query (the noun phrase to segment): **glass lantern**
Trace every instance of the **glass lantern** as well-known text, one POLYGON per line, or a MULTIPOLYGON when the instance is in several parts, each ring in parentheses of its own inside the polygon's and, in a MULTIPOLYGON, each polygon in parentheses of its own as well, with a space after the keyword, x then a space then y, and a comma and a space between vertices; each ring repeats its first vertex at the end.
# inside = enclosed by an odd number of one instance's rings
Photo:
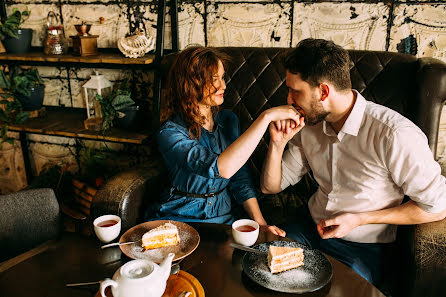
POLYGON ((113 88, 113 84, 102 75, 95 71, 95 74, 90 76, 92 77, 82 86, 83 91, 83 95, 87 111, 87 115, 88 119, 96 118, 102 118, 101 110, 101 106, 100 102, 96 98, 97 94, 104 98, 111 93, 113 88))

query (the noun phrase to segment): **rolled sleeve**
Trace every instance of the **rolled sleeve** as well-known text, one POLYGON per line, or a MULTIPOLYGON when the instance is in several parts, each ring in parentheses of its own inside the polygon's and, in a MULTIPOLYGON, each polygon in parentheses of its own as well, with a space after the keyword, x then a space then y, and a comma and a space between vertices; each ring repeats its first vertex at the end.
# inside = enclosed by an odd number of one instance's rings
POLYGON ((228 186, 232 196, 236 201, 237 203, 241 204, 247 200, 251 198, 256 197, 256 193, 254 185, 250 177, 249 172, 245 164, 241 169, 239 169, 237 173, 233 175, 228 186))
POLYGON ((399 129, 393 133, 388 144, 387 162, 394 182, 403 189, 404 194, 410 197, 423 210, 430 213, 439 213, 446 209, 446 185, 445 178, 441 174, 441 169, 438 163, 434 159, 431 151, 428 145, 427 139, 423 132, 417 128, 411 127, 405 127, 399 129), (400 148, 396 150, 392 148, 400 148))
POLYGON ((283 190, 289 186, 297 184, 300 180, 310 169, 308 162, 305 157, 304 151, 301 145, 300 136, 298 133, 288 144, 288 148, 285 152, 282 159, 282 170, 281 189, 283 190))
POLYGON ((204 177, 213 178, 221 178, 219 174, 217 163, 218 155, 204 146, 197 140, 189 137, 187 130, 183 131, 181 128, 171 125, 166 127, 162 127, 158 135, 158 141, 161 153, 168 167, 174 168, 175 166, 179 167, 188 168, 190 172, 204 177))

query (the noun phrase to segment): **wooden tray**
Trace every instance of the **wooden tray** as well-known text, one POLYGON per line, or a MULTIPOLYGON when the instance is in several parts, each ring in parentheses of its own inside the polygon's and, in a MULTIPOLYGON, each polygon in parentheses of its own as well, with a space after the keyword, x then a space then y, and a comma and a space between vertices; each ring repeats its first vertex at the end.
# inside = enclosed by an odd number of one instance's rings
MULTIPOLYGON (((170 275, 170 276, 167 282, 166 289, 162 297, 177 297, 182 291, 187 291, 192 293, 189 297, 205 297, 204 289, 200 283, 195 277, 188 273, 184 271, 180 270, 176 275, 170 275)), ((107 297, 113 297, 109 286, 106 290, 107 297)), ((100 291, 98 291, 94 297, 101 297, 100 291)))

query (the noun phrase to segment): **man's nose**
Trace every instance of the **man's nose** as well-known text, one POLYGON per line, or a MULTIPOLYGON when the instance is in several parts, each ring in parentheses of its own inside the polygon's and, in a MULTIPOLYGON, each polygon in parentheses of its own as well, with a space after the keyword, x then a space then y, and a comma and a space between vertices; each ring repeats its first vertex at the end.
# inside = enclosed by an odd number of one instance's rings
POLYGON ((294 102, 294 101, 291 95, 291 92, 288 92, 287 99, 287 103, 288 105, 292 105, 294 102))

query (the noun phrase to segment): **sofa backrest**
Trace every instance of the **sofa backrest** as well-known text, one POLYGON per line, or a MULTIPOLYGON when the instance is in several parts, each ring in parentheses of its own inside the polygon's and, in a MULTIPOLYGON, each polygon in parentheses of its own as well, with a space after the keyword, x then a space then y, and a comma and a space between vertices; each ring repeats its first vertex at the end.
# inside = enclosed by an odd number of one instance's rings
MULTIPOLYGON (((353 87, 361 93, 366 99, 386 106, 395 110, 408 118, 421 128, 427 136, 431 150, 435 154, 436 150, 440 116, 443 105, 446 98, 446 65, 437 59, 427 58, 417 58, 410 55, 388 52, 349 50, 352 62, 350 71, 353 87)), ((232 59, 226 68, 226 84, 225 101, 222 108, 231 110, 237 114, 240 120, 242 132, 247 129, 256 117, 264 110, 274 106, 286 104, 286 99, 288 91, 285 83, 286 73, 281 61, 281 55, 289 49, 285 48, 224 47, 223 47, 218 49, 228 55, 232 59)), ((267 134, 257 148, 249 162, 255 183, 259 180, 259 175, 266 152, 269 139, 267 134)), ((169 54, 163 58, 161 65, 163 70, 163 82, 167 77, 167 72, 175 58, 176 54, 169 54)))

